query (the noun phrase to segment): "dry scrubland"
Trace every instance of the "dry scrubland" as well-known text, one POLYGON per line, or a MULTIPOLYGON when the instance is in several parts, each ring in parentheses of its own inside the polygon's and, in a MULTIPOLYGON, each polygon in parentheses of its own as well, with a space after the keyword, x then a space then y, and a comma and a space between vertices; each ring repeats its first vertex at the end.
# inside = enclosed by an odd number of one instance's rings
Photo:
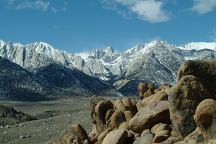
POLYGON ((3 144, 42 144, 46 143, 50 140, 59 136, 66 129, 73 123, 78 123, 82 124, 84 128, 88 131, 91 129, 90 113, 89 104, 89 98, 72 98, 70 99, 65 99, 52 101, 34 102, 28 102, 6 101, 0 101, 0 105, 6 105, 14 107, 16 110, 24 112, 38 118, 38 120, 23 122, 18 125, 9 125, 8 128, 4 127, 4 128, 0 127, 0 143, 3 144))

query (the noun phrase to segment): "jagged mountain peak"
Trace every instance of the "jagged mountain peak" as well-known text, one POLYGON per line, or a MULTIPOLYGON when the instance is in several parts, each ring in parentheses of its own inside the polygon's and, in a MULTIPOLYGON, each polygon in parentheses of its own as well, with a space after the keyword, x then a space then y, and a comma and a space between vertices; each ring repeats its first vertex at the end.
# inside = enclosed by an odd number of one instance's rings
POLYGON ((47 43, 43 42, 36 42, 32 43, 25 46, 30 46, 43 47, 50 48, 54 49, 55 48, 51 45, 47 43))
POLYGON ((150 48, 156 48, 154 47, 159 48, 165 48, 163 47, 168 48, 174 48, 172 47, 176 48, 177 46, 168 42, 169 41, 155 40, 148 43, 145 43, 145 47, 150 48))
POLYGON ((0 46, 8 45, 16 47, 23 47, 23 45, 19 43, 9 42, 11 41, 5 42, 7 41, 0 40, 0 46))
POLYGON ((115 50, 111 47, 113 46, 107 46, 106 48, 100 49, 107 53, 110 53, 111 54, 115 52, 115 50))
POLYGON ((136 45, 130 49, 122 52, 118 52, 111 47, 110 46, 100 49, 91 50, 73 54, 61 51, 46 43, 41 42, 33 43, 19 48, 6 42, 6 46, 0 46, 0 56, 7 58, 25 68, 31 71, 36 71, 40 68, 48 65, 53 63, 57 63, 71 69, 75 68, 87 74, 108 82, 111 84, 118 82, 118 86, 122 87, 123 81, 131 81, 135 80, 142 81, 148 81, 159 85, 163 83, 173 83, 176 77, 176 72, 181 63, 187 60, 194 59, 211 59, 216 57, 215 43, 190 43, 186 45, 182 46, 177 46, 170 43, 166 41, 161 41, 157 40, 155 41, 151 41, 147 43, 143 43, 136 45))
POLYGON ((152 46, 159 45, 168 44, 168 41, 158 40, 155 40, 151 41, 145 44, 149 45, 147 46, 152 46))
POLYGON ((36 42, 29 44, 24 47, 28 47, 35 50, 37 53, 44 54, 50 57, 54 57, 52 56, 56 53, 62 53, 64 52, 60 50, 55 48, 49 44, 44 42, 36 42))
POLYGON ((156 48, 158 49, 159 48, 165 48, 169 49, 175 47, 174 45, 170 44, 166 41, 163 41, 155 40, 153 41, 148 42, 150 43, 146 43, 142 44, 142 43, 136 45, 130 49, 129 49, 124 52, 123 53, 124 56, 133 57, 135 55, 141 55, 145 53, 149 53, 156 48))
POLYGON ((2 40, 0 40, 0 46, 6 45, 4 44, 6 43, 2 40))
POLYGON ((101 53, 103 55, 111 55, 118 52, 116 50, 111 47, 113 46, 108 46, 104 48, 99 48, 88 51, 93 54, 101 53))
POLYGON ((105 63, 110 63, 114 61, 114 59, 115 61, 117 57, 120 56, 121 53, 115 50, 110 46, 109 46, 105 48, 101 48, 88 51, 79 53, 75 53, 76 56, 79 56, 86 61, 93 60, 93 59, 98 60, 105 63))

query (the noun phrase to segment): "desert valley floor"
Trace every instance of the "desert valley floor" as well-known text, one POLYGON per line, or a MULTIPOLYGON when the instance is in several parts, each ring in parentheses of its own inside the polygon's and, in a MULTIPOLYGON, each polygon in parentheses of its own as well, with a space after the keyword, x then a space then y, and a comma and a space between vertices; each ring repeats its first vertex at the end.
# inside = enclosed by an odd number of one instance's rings
POLYGON ((3 144, 41 144, 48 143, 52 139, 58 137, 66 129, 71 125, 75 123, 79 123, 83 125, 83 126, 87 131, 91 131, 90 109, 89 104, 89 98, 72 98, 68 99, 56 100, 52 101, 34 102, 0 101, 0 104, 14 107, 16 110, 21 111, 34 116, 38 118, 38 120, 30 121, 14 125, 10 125, 7 127, 0 127, 0 143, 3 144))

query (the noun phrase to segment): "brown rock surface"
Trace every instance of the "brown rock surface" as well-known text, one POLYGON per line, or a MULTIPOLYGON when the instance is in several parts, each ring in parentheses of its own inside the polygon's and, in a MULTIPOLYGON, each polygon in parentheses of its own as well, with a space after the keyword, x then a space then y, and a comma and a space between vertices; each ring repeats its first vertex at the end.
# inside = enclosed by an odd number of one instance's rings
POLYGON ((155 135, 152 142, 155 143, 160 143, 165 141, 169 138, 170 134, 170 131, 168 130, 165 130, 161 131, 155 134, 155 135))
POLYGON ((82 143, 90 144, 90 142, 88 136, 86 132, 81 125, 77 124, 73 125, 67 130, 65 132, 59 139, 51 143, 54 144, 84 144, 82 143))
POLYGON ((151 132, 152 134, 156 134, 159 133, 161 131, 166 130, 170 131, 171 129, 169 125, 161 123, 159 123, 155 125, 151 128, 151 132))
POLYGON ((111 131, 113 130, 109 128, 107 129, 101 133, 98 137, 98 142, 101 143, 102 143, 107 134, 111 131))
POLYGON ((154 90, 156 89, 154 85, 152 84, 146 84, 141 82, 138 87, 138 91, 140 99, 142 99, 152 95, 153 93, 154 95, 154 90))
POLYGON ((153 135, 151 133, 149 129, 147 129, 143 131, 140 137, 139 137, 135 140, 133 144, 152 144, 153 135))
POLYGON ((117 109, 123 112, 124 110, 125 112, 126 108, 123 103, 120 99, 118 99, 114 101, 115 110, 116 109, 117 109))
POLYGON ((212 61, 188 61, 186 62, 180 67, 177 75, 177 79, 180 80, 183 76, 188 75, 193 75, 199 78, 201 82, 209 91, 214 98, 216 98, 216 87, 215 89, 216 81, 216 60, 212 61))
POLYGON ((93 124, 92 130, 91 131, 88 135, 89 139, 92 143, 96 143, 97 141, 98 134, 96 129, 96 125, 93 124))
POLYGON ((131 98, 125 97, 127 98, 123 98, 122 101, 123 104, 126 109, 132 109, 134 106, 131 100, 129 99, 131 98))
POLYGON ((128 135, 127 131, 122 129, 117 129, 119 130, 114 130, 108 133, 104 139, 102 143, 103 144, 125 144, 127 143, 128 135))
POLYGON ((169 113, 168 105, 169 105, 167 101, 162 101, 155 103, 151 103, 145 106, 139 111, 136 114, 130 121, 129 124, 130 129, 138 133, 142 133, 143 130, 152 128, 155 124, 160 122, 164 123, 168 123, 170 122, 169 113))
POLYGON ((119 125, 119 129, 122 129, 129 130, 129 122, 124 122, 119 125))
POLYGON ((124 112, 125 118, 128 123, 135 114, 131 111, 129 110, 127 110, 125 111, 124 112))
POLYGON ((94 118, 96 123, 96 127, 98 134, 99 134, 105 130, 107 126, 106 125, 106 115, 107 111, 114 108, 114 107, 111 101, 107 100, 103 100, 99 102, 98 103, 95 108, 94 118))
POLYGON ((194 121, 193 116, 195 113, 196 108, 199 103, 203 100, 207 98, 211 97, 208 91, 202 84, 199 79, 194 76, 188 75, 183 77, 182 77, 180 81, 177 83, 171 88, 169 98, 168 96, 169 101, 169 105, 170 117, 176 131, 177 132, 178 132, 180 136, 185 137, 196 129, 196 125, 194 121))
POLYGON ((143 105, 141 101, 139 101, 136 103, 136 107, 139 112, 142 108, 143 106, 143 105))
POLYGON ((103 98, 101 97, 92 96, 94 97, 91 97, 90 102, 91 114, 91 118, 93 123, 96 123, 95 118, 95 108, 98 103, 99 102, 106 99, 103 98))
POLYGON ((106 113, 105 119, 106 123, 111 117, 115 111, 113 110, 115 109, 109 109, 106 113))
POLYGON ((159 92, 148 97, 143 99, 142 102, 143 106, 144 105, 154 102, 158 102, 164 100, 168 100, 168 96, 167 92, 163 90, 164 91, 159 91, 159 92))
POLYGON ((126 121, 125 116, 123 112, 119 110, 116 110, 111 117, 107 123, 108 123, 109 128, 113 128, 111 129, 117 128, 124 122, 126 121))
POLYGON ((198 105, 194 118, 197 125, 201 131, 203 135, 206 139, 210 139, 216 137, 216 101, 212 99, 207 99, 203 101, 198 105))

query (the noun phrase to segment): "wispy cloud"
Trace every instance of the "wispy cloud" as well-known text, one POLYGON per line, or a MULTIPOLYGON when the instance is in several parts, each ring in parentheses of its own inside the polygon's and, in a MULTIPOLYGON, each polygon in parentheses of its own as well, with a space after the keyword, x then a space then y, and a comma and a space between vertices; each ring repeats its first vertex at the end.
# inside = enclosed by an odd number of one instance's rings
POLYGON ((42 11, 47 12, 45 11, 50 11, 54 13, 56 13, 60 11, 62 9, 62 11, 65 11, 66 9, 65 5, 63 8, 59 8, 54 7, 51 0, 7 0, 7 3, 9 7, 10 8, 18 10, 22 10, 26 9, 42 11))
POLYGON ((7 3, 8 1, 8 5, 13 5, 15 2, 15 0, 8 0, 7 3))
MULTIPOLYGON (((138 18, 144 21, 147 21, 151 23, 156 23, 168 21, 170 18, 169 12, 162 7, 165 5, 165 1, 159 0, 101 0, 102 4, 105 5, 106 9, 108 6, 108 8, 116 10, 118 12, 122 12, 118 6, 121 6, 127 9, 127 15, 131 15, 131 13, 136 14, 138 18)), ((123 14, 125 15, 125 11, 123 14)))
POLYGON ((51 10, 53 13, 57 13, 58 11, 56 8, 52 7, 51 10))
POLYGON ((192 9, 194 11, 201 15, 204 14, 205 14, 212 11, 216 8, 216 0, 194 0, 194 3, 192 9))
POLYGON ((48 10, 50 6, 50 2, 48 2, 40 0, 35 0, 37 1, 25 1, 20 3, 16 5, 16 9, 20 10, 25 9, 33 9, 37 10, 46 11, 48 10))

